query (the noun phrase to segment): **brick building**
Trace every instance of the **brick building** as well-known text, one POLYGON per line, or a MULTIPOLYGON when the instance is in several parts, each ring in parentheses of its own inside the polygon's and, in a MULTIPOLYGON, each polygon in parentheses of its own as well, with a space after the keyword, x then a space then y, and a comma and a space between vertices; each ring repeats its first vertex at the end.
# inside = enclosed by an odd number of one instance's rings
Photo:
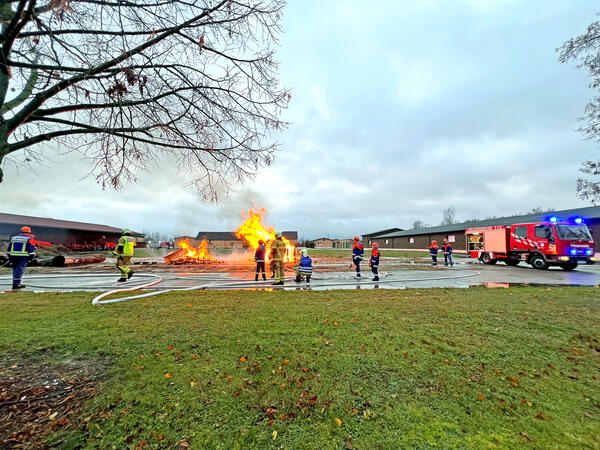
POLYGON ((444 238, 451 242, 455 251, 460 252, 466 252, 465 229, 473 227, 479 227, 497 225, 511 225, 521 223, 542 222, 555 215, 560 220, 568 220, 575 217, 583 218, 591 232, 595 243, 596 251, 600 251, 600 207, 581 208, 555 211, 538 214, 532 214, 506 217, 459 223, 450 225, 431 227, 415 230, 396 231, 387 233, 377 232, 363 235, 363 243, 366 247, 370 247, 376 241, 381 248, 388 248, 410 250, 424 250, 428 248, 432 240, 436 240, 440 244, 444 238))

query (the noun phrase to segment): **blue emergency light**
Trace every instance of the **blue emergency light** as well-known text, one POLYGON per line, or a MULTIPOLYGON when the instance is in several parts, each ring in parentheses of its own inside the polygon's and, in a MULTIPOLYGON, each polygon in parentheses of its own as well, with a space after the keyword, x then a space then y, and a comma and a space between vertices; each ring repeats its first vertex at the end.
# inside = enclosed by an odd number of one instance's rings
POLYGON ((552 217, 550 217, 549 220, 550 222, 555 223, 557 222, 558 218, 554 216, 552 217))
POLYGON ((574 221, 576 224, 581 224, 583 223, 583 219, 579 217, 577 218, 575 218, 574 221))
POLYGON ((593 252, 593 250, 591 249, 589 249, 586 251, 587 255, 591 255, 593 252))
POLYGON ((570 252, 571 255, 576 255, 577 251, 576 249, 571 249, 570 252))

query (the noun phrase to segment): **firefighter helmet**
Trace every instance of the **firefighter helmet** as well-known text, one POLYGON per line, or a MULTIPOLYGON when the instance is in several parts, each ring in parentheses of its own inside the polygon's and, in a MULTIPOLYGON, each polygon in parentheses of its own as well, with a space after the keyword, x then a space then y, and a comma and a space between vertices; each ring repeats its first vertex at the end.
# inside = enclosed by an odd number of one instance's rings
POLYGON ((280 238, 284 235, 281 234, 283 233, 279 231, 275 233, 276 238, 280 238))
POLYGON ((127 228, 124 228, 122 231, 122 235, 129 235, 131 234, 131 230, 127 228))
POLYGON ((354 236, 354 240, 356 241, 361 239, 357 236, 354 236))
POLYGON ((379 246, 380 245, 376 242, 372 244, 373 249, 374 248, 378 248, 379 246))
POLYGON ((302 256, 308 256, 308 250, 306 249, 302 249, 300 252, 302 256))
POLYGON ((261 238, 258 242, 259 246, 260 245, 264 244, 264 242, 261 238))
POLYGON ((26 233, 30 233, 32 232, 31 228, 27 226, 23 226, 20 231, 26 233))

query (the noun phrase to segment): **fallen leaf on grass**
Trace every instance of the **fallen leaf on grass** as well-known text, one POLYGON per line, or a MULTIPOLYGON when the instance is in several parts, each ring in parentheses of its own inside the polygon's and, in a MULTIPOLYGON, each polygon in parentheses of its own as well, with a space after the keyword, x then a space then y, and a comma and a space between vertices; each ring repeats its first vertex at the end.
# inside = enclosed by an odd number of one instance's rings
POLYGON ((520 432, 520 435, 525 439, 528 441, 532 441, 531 437, 526 433, 524 432, 520 432))
POLYGON ((541 412, 536 412, 538 413, 535 413, 534 417, 541 420, 549 421, 553 420, 550 417, 545 414, 541 412))
POLYGON ((143 439, 142 439, 136 444, 135 449, 135 450, 139 450, 148 446, 147 442, 143 439))
POLYGON ((506 377, 505 379, 510 382, 511 385, 515 387, 519 386, 518 385, 519 378, 517 377, 506 377))
POLYGON ((177 447, 178 450, 184 450, 188 448, 189 448, 189 443, 186 441, 188 440, 182 440, 178 442, 177 447))
POLYGON ((157 440, 160 441, 164 439, 164 435, 161 433, 157 435, 157 440))
POLYGON ((359 412, 357 408, 353 408, 351 412, 351 416, 356 416, 358 413, 359 412))
POLYGON ((168 345, 168 349, 171 350, 173 349, 173 346, 172 345, 168 345))
POLYGON ((481 394, 477 394, 477 398, 480 400, 485 400, 485 396, 481 394))
POLYGON ((194 388, 193 387, 195 386, 195 382, 193 381, 190 382, 190 387, 194 388))
POLYGON ((277 431, 273 431, 272 435, 272 439, 275 440, 277 437, 278 432, 277 431))
POLYGON ((283 365, 288 365, 289 363, 289 359, 287 359, 283 361, 282 364, 283 365))
POLYGON ((239 358, 239 361, 243 363, 246 362, 246 357, 243 356, 239 358))
POLYGON ((338 418, 335 418, 336 424, 337 422, 338 427, 341 427, 342 423, 342 420, 338 418))
POLYGON ((168 373, 165 373, 165 378, 172 378, 172 374, 168 373))

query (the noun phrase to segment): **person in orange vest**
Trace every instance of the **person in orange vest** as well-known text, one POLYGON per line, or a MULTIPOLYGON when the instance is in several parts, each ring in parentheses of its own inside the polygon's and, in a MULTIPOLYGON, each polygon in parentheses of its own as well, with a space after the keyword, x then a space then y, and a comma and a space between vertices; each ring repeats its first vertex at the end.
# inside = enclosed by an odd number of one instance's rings
POLYGON ((256 249, 254 259, 256 263, 255 281, 258 281, 259 274, 262 272, 263 281, 266 281, 265 268, 265 256, 266 248, 263 240, 259 240, 259 245, 256 249))
POLYGON ((432 259, 432 264, 433 266, 437 266, 437 258, 438 248, 437 241, 433 239, 429 248, 430 255, 432 259))
POLYGON ((452 254, 453 249, 451 245, 447 240, 448 239, 443 239, 443 244, 441 248, 443 252, 444 256, 445 264, 443 265, 448 266, 448 265, 452 266, 454 265, 453 261, 452 254))
POLYGON ((378 243, 373 243, 372 246, 372 252, 371 257, 369 263, 371 270, 375 277, 371 280, 373 281, 379 281, 378 270, 379 262, 381 253, 379 252, 378 247, 378 243))
POLYGON ((7 253, 13 269, 12 289, 15 290, 27 287, 21 283, 22 277, 25 271, 28 262, 35 257, 36 247, 35 249, 36 242, 32 233, 31 228, 27 226, 22 226, 20 234, 11 238, 8 248, 7 253))
POLYGON ((353 244, 353 263, 356 269, 356 277, 361 277, 360 263, 363 258, 364 252, 364 247, 360 240, 359 236, 355 236, 353 244))

